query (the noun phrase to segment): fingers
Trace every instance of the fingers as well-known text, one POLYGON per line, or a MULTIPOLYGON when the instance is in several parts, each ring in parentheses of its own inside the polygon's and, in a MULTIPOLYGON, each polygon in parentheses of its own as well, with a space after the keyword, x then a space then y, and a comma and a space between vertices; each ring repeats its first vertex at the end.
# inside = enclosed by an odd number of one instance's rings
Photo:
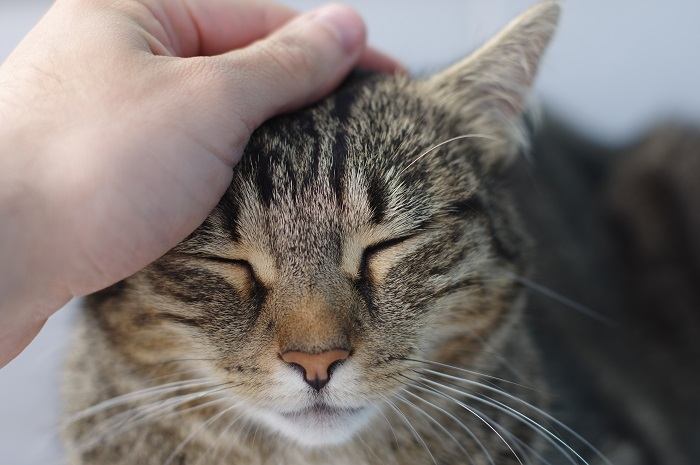
MULTIPOLYGON (((232 98, 236 102, 238 114, 244 116, 249 127, 256 127, 266 119, 278 113, 302 106, 330 92, 356 64, 365 49, 366 32, 364 23, 357 13, 349 7, 338 5, 331 5, 309 13, 299 16, 268 37, 246 48, 217 57, 236 75, 231 86, 232 98)), ((386 60, 373 58, 374 62, 389 67, 386 60)))
MULTIPOLYGON (((219 18, 206 19, 207 14, 215 15, 215 11, 192 13, 203 21, 199 26, 200 37, 205 23, 222 31, 220 35, 202 39, 208 55, 182 60, 167 61, 176 71, 174 75, 178 95, 184 95, 180 86, 184 83, 189 86, 186 94, 193 96, 183 106, 193 109, 184 116, 198 115, 189 125, 193 131, 199 130, 212 136, 207 137, 228 164, 235 162, 252 131, 269 118, 282 112, 294 110, 325 96, 337 86, 352 68, 359 67, 388 72, 402 71, 402 67, 394 60, 380 53, 366 48, 366 31, 364 23, 355 11, 346 6, 332 5, 288 19, 294 13, 263 2, 269 10, 260 16, 248 9, 248 19, 238 24, 240 36, 226 31, 225 19, 217 26, 212 26, 219 18), (254 40, 257 35, 263 35, 259 40, 241 48, 235 48, 254 40), (215 53, 231 48, 235 49, 219 55, 215 53)), ((250 4, 226 0, 208 0, 213 5, 246 5, 250 4)), ((188 0, 194 5, 208 3, 203 0, 188 0)))
POLYGON ((175 33, 179 33, 194 28, 198 34, 187 36, 198 43, 184 44, 184 56, 202 55, 207 56, 219 55, 248 45, 255 41, 265 37, 297 16, 297 12, 288 7, 267 1, 251 0, 238 1, 230 0, 184 0, 180 2, 170 2, 165 5, 173 5, 168 12, 169 18, 180 18, 174 25, 175 33), (178 5, 182 6, 182 11, 177 11, 178 5))
MULTIPOLYGON (((197 40, 198 44, 183 44, 187 51, 185 55, 198 55, 211 56, 221 54, 244 47, 269 35, 297 16, 298 12, 283 5, 265 1, 199 0, 185 0, 183 3, 188 21, 192 23, 188 28, 197 30, 197 34, 183 35, 197 40)), ((402 71, 403 67, 395 59, 370 48, 363 52, 358 65, 364 69, 370 69, 382 72, 391 72, 402 71)), ((188 29, 183 19, 174 23, 176 33, 188 29)), ((172 17, 178 17, 178 13, 170 11, 172 17)), ((175 6, 181 2, 174 2, 175 6)))
POLYGON ((383 53, 372 48, 367 48, 361 57, 358 63, 358 67, 367 70, 373 70, 388 73, 397 73, 395 72, 403 73, 407 72, 403 65, 395 59, 383 53))

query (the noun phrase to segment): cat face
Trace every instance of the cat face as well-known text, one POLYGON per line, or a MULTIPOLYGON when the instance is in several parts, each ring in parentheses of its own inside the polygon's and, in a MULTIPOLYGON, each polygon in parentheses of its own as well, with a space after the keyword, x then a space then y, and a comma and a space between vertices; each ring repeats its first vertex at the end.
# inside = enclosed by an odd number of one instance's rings
POLYGON ((147 365, 186 359, 190 368, 218 378, 244 417, 305 446, 343 443, 368 424, 383 403, 408 382, 416 359, 480 363, 482 342, 494 338, 515 316, 521 293, 515 276, 523 271, 523 247, 515 217, 497 183, 497 172, 519 143, 513 129, 538 59, 548 40, 557 11, 545 10, 530 18, 520 18, 520 25, 469 59, 429 80, 415 81, 402 76, 356 76, 331 97, 310 108, 269 121, 253 135, 226 195, 204 224, 176 249, 125 282, 118 296, 121 310, 105 317, 125 353, 147 365), (509 52, 522 32, 540 31, 518 45, 522 60, 494 59, 509 52))

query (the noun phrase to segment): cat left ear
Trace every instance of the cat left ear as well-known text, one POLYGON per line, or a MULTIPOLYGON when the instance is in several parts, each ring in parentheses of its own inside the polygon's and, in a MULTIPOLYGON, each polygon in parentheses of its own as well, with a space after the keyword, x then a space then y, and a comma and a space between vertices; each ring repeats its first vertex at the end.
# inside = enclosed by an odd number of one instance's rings
POLYGON ((556 29, 560 12, 559 2, 545 1, 535 5, 513 21, 501 32, 469 57, 427 80, 428 91, 443 104, 460 113, 463 117, 469 132, 482 135, 483 145, 488 153, 487 163, 501 163, 504 157, 511 157, 526 140, 520 125, 527 98, 533 84, 540 61, 556 29))

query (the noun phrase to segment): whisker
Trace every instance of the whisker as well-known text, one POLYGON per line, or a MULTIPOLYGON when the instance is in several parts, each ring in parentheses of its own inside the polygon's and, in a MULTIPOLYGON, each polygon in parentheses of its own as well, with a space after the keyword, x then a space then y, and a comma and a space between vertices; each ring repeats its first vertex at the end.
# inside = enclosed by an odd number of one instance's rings
MULTIPOLYGON (((567 458, 573 465, 578 463, 573 459, 569 453, 562 449, 562 446, 578 458, 583 463, 588 465, 588 462, 576 451, 568 444, 558 436, 542 425, 524 414, 513 409, 505 408, 487 400, 451 387, 444 384, 425 379, 426 383, 457 393, 475 401, 488 405, 528 425, 567 458)), ((464 403, 452 398, 455 403, 461 405, 464 403)))
POLYGON ((416 439, 420 442, 426 451, 434 465, 438 465, 436 460, 429 448, 421 436, 408 419, 392 401, 385 396, 379 394, 384 400, 403 420, 407 425, 416 439))
POLYGON ((211 395, 228 388, 227 387, 202 392, 192 393, 163 400, 128 410, 108 419, 109 423, 103 425, 100 431, 91 434, 88 441, 82 441, 78 446, 80 450, 88 450, 104 439, 112 438, 129 431, 141 424, 175 415, 179 415, 204 408, 213 404, 228 400, 224 398, 219 398, 190 407, 172 412, 170 410, 211 395))
MULTIPOLYGON (((488 460, 491 465, 495 465, 492 457, 490 453, 479 438, 474 434, 472 430, 468 428, 465 424, 454 415, 445 409, 439 406, 432 403, 426 399, 420 398, 423 402, 427 403, 447 416, 456 423, 462 429, 469 435, 471 439, 475 441, 482 451, 488 460)), ((409 380, 409 385, 414 388, 417 388, 416 382, 420 382, 418 380, 414 380, 407 376, 401 375, 402 376, 409 380)))
POLYGON ((505 273, 510 277, 527 288, 561 304, 586 316, 610 327, 616 327, 620 325, 617 322, 595 310, 560 293, 548 287, 522 276, 511 273, 505 273))
POLYGON ((180 359, 171 359, 161 362, 159 362, 159 366, 160 365, 183 362, 196 361, 212 361, 219 360, 216 358, 184 358, 180 359))
MULTIPOLYGON (((147 376, 143 377, 148 381, 151 382, 159 380, 166 380, 170 378, 177 378, 181 377, 186 374, 191 373, 198 373, 201 371, 194 368, 185 369, 171 372, 156 376, 147 376)), ((153 371, 155 370, 150 370, 153 371)))
POLYGON ((365 457, 369 458, 369 455, 373 456, 377 461, 374 463, 381 463, 382 461, 381 457, 379 457, 370 445, 360 436, 357 436, 357 440, 361 443, 365 452, 365 457))
MULTIPOLYGON (((221 432, 218 437, 218 440, 216 441, 216 445, 213 449, 213 454, 215 454, 219 447, 224 437, 233 427, 239 421, 245 416, 242 413, 234 418, 234 420, 227 424, 225 428, 221 432)), ((235 445, 235 441, 231 441, 229 445, 223 452, 224 457, 229 454, 235 445)), ((205 457, 210 454, 211 453, 206 453, 205 457)))
POLYGON ((398 438, 397 436, 394 427, 382 410, 380 406, 376 405, 371 405, 375 408, 384 419, 388 425, 393 436, 395 445, 397 445, 396 446, 398 450, 399 444, 398 438))
POLYGON ((457 371, 466 373, 483 378, 490 379, 502 382, 508 384, 520 387, 529 390, 536 391, 535 388, 502 378, 490 375, 476 371, 443 363, 435 361, 428 360, 424 360, 413 358, 405 358, 405 360, 434 365, 452 369, 457 371))
POLYGON ((492 417, 489 416, 482 411, 474 407, 472 407, 475 411, 481 415, 503 434, 503 435, 508 437, 512 441, 516 443, 512 445, 520 452, 520 454, 530 465, 531 461, 529 455, 524 451, 527 449, 538 458, 545 461, 546 465, 550 463, 543 459, 542 455, 538 453, 534 448, 530 446, 506 428, 492 417))
MULTIPOLYGON (((433 423, 453 440, 469 459, 469 460, 473 465, 475 463, 473 458, 469 452, 462 445, 456 438, 453 434, 452 434, 442 425, 430 415, 423 409, 412 403, 402 396, 398 394, 395 395, 406 404, 416 409, 420 412, 427 416, 429 420, 433 423)), ((401 390, 412 396, 424 401, 425 400, 413 393, 403 388, 401 390)), ((431 406, 436 407, 431 403, 427 401, 431 406)))
POLYGON ((495 138, 491 136, 483 134, 465 134, 448 139, 435 145, 421 153, 418 157, 408 164, 404 169, 399 172, 399 175, 402 174, 423 158, 432 152, 445 145, 455 141, 472 138, 480 138, 484 139, 495 140, 495 138))
MULTIPOLYGON (((509 431, 493 419, 491 420, 494 421, 494 425, 498 427, 503 432, 508 435, 511 439, 517 442, 520 446, 521 452, 523 448, 528 449, 529 453, 535 456, 541 463, 545 463, 545 465, 552 465, 549 461, 544 458, 535 448, 529 445, 521 439, 509 431)), ((554 447, 561 453, 565 456, 569 455, 562 448, 554 447)))
MULTIPOLYGON (((529 463, 531 462, 529 458, 521 446, 525 446, 532 451, 539 457, 542 457, 534 449, 526 444, 520 439, 499 423, 476 408, 472 407, 478 414, 482 416, 496 428, 511 439, 517 442, 515 446, 521 453, 529 463)), ((474 437, 470 430, 460 421, 451 414, 443 409, 414 394, 413 395, 436 408, 441 410, 466 429, 472 437, 474 437)), ((425 392, 438 395, 450 401, 454 402, 456 400, 428 386, 427 389, 422 389, 425 392)), ((494 464, 491 456, 478 439, 475 438, 477 442, 481 445, 482 450, 486 453, 490 463, 494 464)), ((412 387, 419 389, 421 388, 414 383, 412 383, 412 387)), ((417 383, 423 384, 418 379, 417 383)))
POLYGON ((227 413, 236 408, 241 404, 237 403, 229 407, 214 415, 209 419, 197 428, 192 431, 173 451, 163 465, 170 465, 178 454, 182 451, 185 446, 194 439, 194 437, 203 431, 204 429, 212 424, 227 413))
POLYGON ((503 396, 509 399, 519 403, 531 409, 567 432, 587 447, 607 465, 613 464, 592 444, 582 436, 564 423, 540 408, 522 399, 507 392, 478 382, 465 379, 428 369, 422 369, 425 371, 448 379, 473 385, 487 390, 503 396))
POLYGON ((155 396, 166 394, 180 390, 204 386, 218 382, 211 380, 207 382, 208 378, 200 378, 198 379, 173 382, 128 393, 106 400, 80 411, 75 413, 62 422, 67 425, 74 422, 88 417, 109 409, 139 398, 155 396))
MULTIPOLYGON (((497 435, 501 440, 508 448, 520 465, 524 465, 521 460, 519 456, 513 449, 508 441, 492 426, 490 422, 484 419, 479 413, 479 412, 472 407, 458 401, 455 401, 458 405, 466 410, 476 417, 497 435)), ((417 385, 416 388, 421 389, 417 385)), ((454 401, 456 399, 451 399, 454 401)))

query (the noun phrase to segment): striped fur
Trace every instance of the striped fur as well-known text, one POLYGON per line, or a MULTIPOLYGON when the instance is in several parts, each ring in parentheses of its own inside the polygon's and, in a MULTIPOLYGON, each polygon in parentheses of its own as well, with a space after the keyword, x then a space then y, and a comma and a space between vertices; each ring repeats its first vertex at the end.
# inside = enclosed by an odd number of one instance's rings
MULTIPOLYGON (((537 362, 519 322, 523 293, 513 276, 527 273, 527 246, 510 201, 498 181, 498 166, 517 147, 508 128, 517 123, 518 111, 484 120, 485 102, 503 97, 520 109, 539 57, 551 35, 559 8, 549 1, 526 13, 497 41, 458 66, 428 80, 413 80, 403 76, 355 75, 333 95, 310 108, 269 121, 253 134, 227 194, 202 226, 167 255, 121 284, 90 298, 67 375, 69 408, 75 411, 117 395, 154 385, 157 377, 181 373, 168 380, 208 377, 226 385, 224 404, 232 409, 222 422, 206 422, 217 410, 197 410, 139 424, 86 448, 79 447, 115 412, 103 412, 72 424, 67 435, 72 464, 322 464, 430 464, 425 445, 438 463, 487 463, 487 451, 502 464, 518 463, 507 443, 473 415, 437 396, 431 400, 444 410, 432 412, 441 424, 449 425, 448 413, 469 427, 472 437, 454 423, 448 429, 459 441, 451 441, 427 419, 404 405, 400 409, 411 418, 414 431, 383 401, 400 393, 415 375, 416 359, 435 360, 497 375, 506 369, 492 351, 512 356, 519 369, 537 382, 537 362), (335 370, 328 385, 316 396, 296 372, 281 361, 278 354, 288 350, 315 352, 347 347, 352 355, 335 370), (350 414, 332 423, 285 420, 285 413, 304 408, 319 399, 350 414), (495 70, 500 74, 492 87, 472 83, 473 78, 488 79, 495 70), (483 97, 478 105, 465 86, 483 97), (223 427, 238 416, 242 419, 228 430, 223 427), (528 66, 513 55, 520 49, 528 66), (501 67, 484 66, 504 58, 501 67)), ((536 450, 533 434, 499 411, 482 409, 536 450)), ((537 402, 540 395, 524 390, 517 394, 537 402)))

